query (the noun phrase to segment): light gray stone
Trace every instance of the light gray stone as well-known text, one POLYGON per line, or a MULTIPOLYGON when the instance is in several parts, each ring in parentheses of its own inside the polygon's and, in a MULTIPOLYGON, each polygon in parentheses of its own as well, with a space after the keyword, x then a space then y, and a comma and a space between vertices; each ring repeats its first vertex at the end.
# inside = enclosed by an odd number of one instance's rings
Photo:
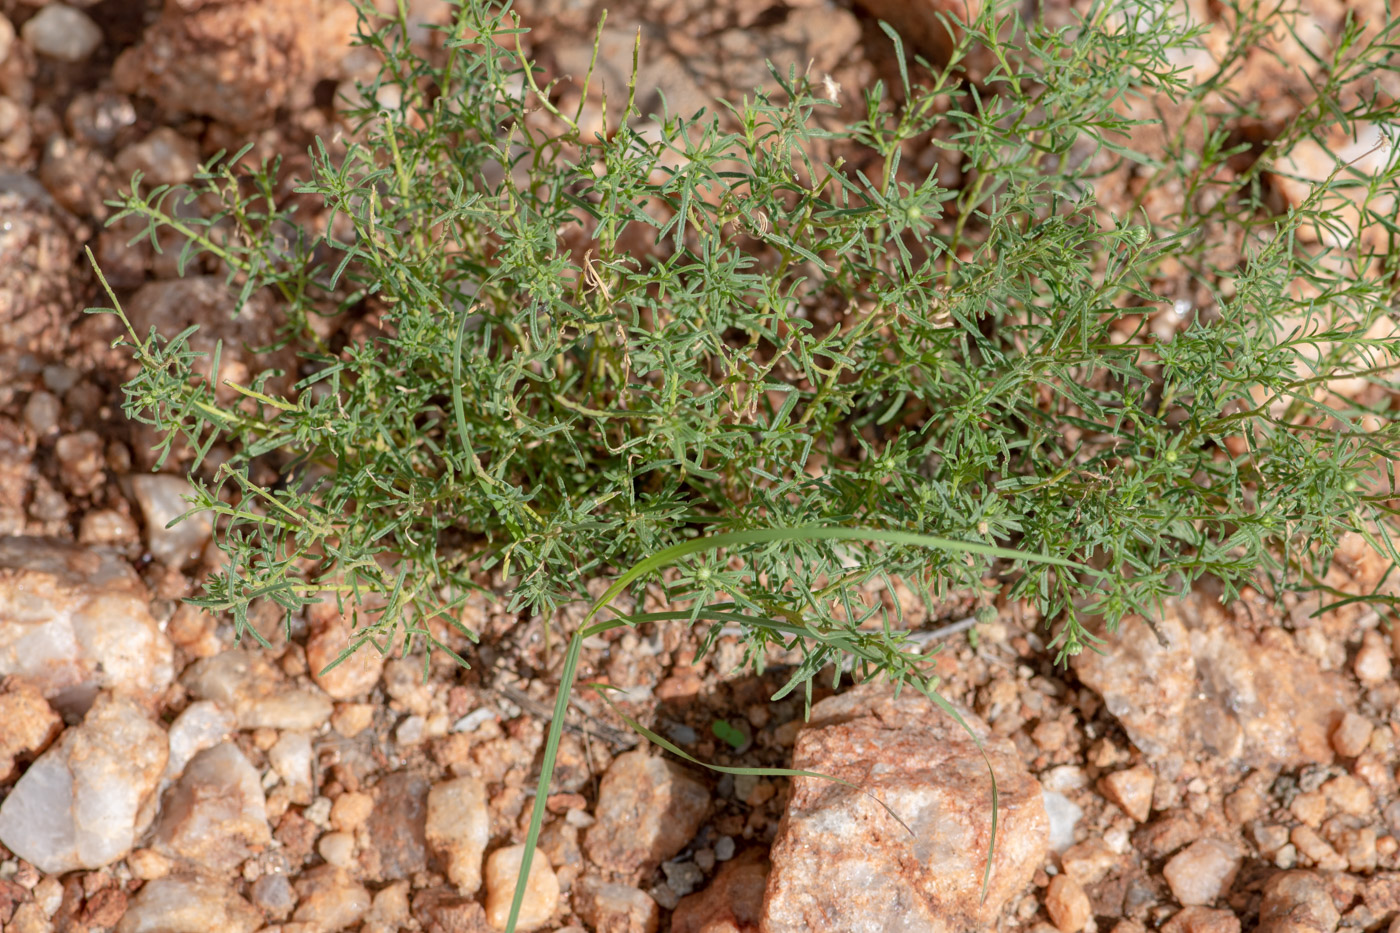
POLYGON ((0 804, 0 843, 45 872, 57 874, 78 869, 98 869, 127 855, 154 813, 156 789, 168 755, 165 732, 148 717, 146 710, 128 698, 102 693, 81 725, 66 730, 54 745, 32 765, 0 804))

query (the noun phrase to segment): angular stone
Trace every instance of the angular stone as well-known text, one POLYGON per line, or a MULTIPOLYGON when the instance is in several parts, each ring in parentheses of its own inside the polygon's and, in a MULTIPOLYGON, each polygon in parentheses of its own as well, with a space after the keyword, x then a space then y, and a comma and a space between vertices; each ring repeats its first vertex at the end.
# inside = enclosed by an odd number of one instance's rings
POLYGON ((656 933, 660 920, 660 911, 656 901, 643 891, 630 886, 606 882, 586 876, 573 888, 572 903, 575 911, 582 920, 596 930, 606 930, 618 933, 656 933))
POLYGON ((1223 909, 1218 910, 1199 906, 1189 906, 1180 911, 1162 926, 1162 933, 1241 933, 1241 921, 1232 911, 1223 909))
POLYGON ((763 925, 764 933, 795 933, 818 928, 835 933, 904 929, 946 933, 989 926, 1007 899, 1022 890, 1048 853, 1048 825, 1040 785, 1026 770, 1015 747, 970 712, 960 711, 965 722, 980 738, 996 775, 1001 809, 991 882, 982 900, 983 865, 991 837, 991 779, 975 742, 950 716, 908 687, 896 698, 891 685, 867 683, 816 704, 794 750, 792 767, 848 781, 853 787, 814 777, 798 777, 772 849, 763 925), (897 821, 872 795, 898 815, 897 821))
POLYGON ((1362 754, 1368 747, 1374 728, 1370 720, 1352 711, 1347 711, 1331 732, 1331 743, 1338 755, 1348 758, 1355 758, 1362 754))
POLYGON ((140 705, 125 697, 103 694, 98 697, 81 725, 65 731, 52 748, 38 758, 0 804, 0 843, 45 872, 57 874, 79 869, 98 869, 125 856, 152 817, 156 787, 168 757, 165 734, 140 705))
POLYGON ((1108 774, 1101 780, 1101 786, 1107 798, 1140 824, 1146 822, 1150 817, 1153 794, 1156 779, 1153 771, 1145 765, 1137 766, 1108 774))
POLYGON ((1227 892, 1241 864, 1241 855, 1231 844, 1215 839, 1200 839, 1170 859, 1162 871, 1177 901, 1186 906, 1210 904, 1227 892))
POLYGON ((328 72, 348 48, 355 21, 352 8, 327 0, 247 0, 238 3, 164 4, 164 14, 147 29, 140 44, 123 52, 113 67, 113 78, 120 89, 152 97, 167 111, 200 113, 244 131, 269 125, 278 107, 293 104, 297 89, 311 86, 322 74, 328 72))
POLYGON ((268 759, 274 770, 282 779, 287 788, 292 802, 302 805, 310 804, 313 793, 313 774, 314 754, 309 733, 297 731, 285 731, 268 751, 268 759))
POLYGON ((1084 652, 1071 662, 1082 681, 1102 696, 1106 705, 1151 764, 1177 764, 1183 760, 1207 757, 1258 769, 1300 766, 1331 761, 1332 751, 1327 739, 1331 725, 1352 703, 1349 688, 1337 674, 1321 671, 1311 659, 1301 656, 1267 631, 1256 636, 1235 626, 1212 600, 1195 594, 1188 602, 1166 601, 1156 627, 1166 643, 1165 648, 1144 622, 1128 620, 1104 647, 1104 653, 1084 652))
POLYGON ((372 899, 367 889, 352 878, 346 871, 331 865, 323 865, 303 873, 293 884, 300 899, 293 916, 294 920, 310 925, 307 933, 333 933, 354 927, 371 907, 372 899))
POLYGON ((169 781, 177 779, 194 756, 223 742, 238 727, 233 714, 212 701, 201 700, 189 704, 172 722, 167 734, 169 745, 169 756, 164 777, 169 781))
POLYGON ((1258 933, 1334 933, 1341 919, 1324 880, 1314 873, 1305 871, 1285 871, 1274 875, 1265 883, 1260 907, 1258 933))
MULTIPOLYGON (((412 902, 412 916, 418 921, 425 933, 493 933, 494 928, 488 923, 483 906, 473 898, 458 895, 448 886, 420 890, 414 894, 412 902)), ((376 897, 371 917, 380 912, 381 891, 376 897)), ((394 932, 405 927, 401 919, 391 927, 394 932)), ((396 913, 398 905, 385 904, 396 913)), ((407 904, 403 904, 404 920, 408 912, 407 904)), ((367 923, 366 933, 377 933, 369 930, 367 923)))
POLYGON ((434 785, 428 795, 425 834, 426 843, 445 861, 448 878, 463 895, 472 895, 481 887, 483 854, 490 838, 490 816, 487 806, 485 785, 475 777, 462 777, 434 785))
POLYGON ((404 772, 397 772, 385 776, 374 789, 375 805, 365 825, 370 844, 365 867, 365 878, 384 881, 410 876, 427 868, 426 818, 429 783, 420 776, 404 772))
POLYGON ((178 783, 166 793, 152 846, 164 855, 188 861, 211 872, 224 872, 232 869, 272 841, 267 819, 265 798, 258 773, 236 745, 226 742, 196 755, 186 767, 178 783))
POLYGON ((129 902, 126 912, 117 925, 115 933, 250 933, 262 926, 262 918, 257 910, 220 880, 202 876, 170 876, 147 882, 129 902))
POLYGON ((332 711, 332 702, 318 690, 306 690, 287 684, 283 673, 260 650, 232 650, 199 661, 189 667, 182 677, 183 685, 196 697, 213 701, 233 713, 240 729, 269 728, 314 731, 329 719, 332 711))
POLYGON ((192 505, 185 500, 196 495, 194 487, 183 477, 163 474, 137 474, 129 479, 144 520, 147 549, 152 556, 163 563, 179 568, 199 559, 212 534, 212 520, 208 512, 193 514, 171 527, 166 527, 170 522, 191 511, 192 505))
POLYGON ((763 911, 764 894, 769 872, 769 861, 760 851, 752 850, 724 864, 706 888, 681 900, 672 915, 671 933, 758 933, 763 911))
POLYGON ((42 751, 57 737, 62 728, 62 720, 47 703, 38 689, 25 681, 9 678, 0 683, 0 750, 0 782, 7 781, 14 772, 15 759, 22 756, 29 757, 42 751))
POLYGON ((164 690, 173 677, 172 646, 148 611, 148 593, 128 563, 116 556, 47 539, 0 537, 0 676, 14 674, 35 684, 54 705, 80 713, 99 688, 151 694, 164 690))
MULTIPOLYGON (((487 860, 484 873, 486 892, 485 904, 487 920, 494 929, 502 931, 506 928, 525 850, 525 845, 512 845, 494 851, 487 860)), ((545 855, 537 851, 532 859, 516 927, 522 933, 537 929, 547 924, 559 905, 560 891, 557 879, 545 855)))
POLYGON ((584 849, 594 864, 634 878, 650 873, 662 862, 680 852, 695 835, 709 808, 710 796, 708 789, 681 766, 639 749, 617 756, 601 781, 595 813, 596 822, 585 835, 584 849))
POLYGON ((1077 933, 1083 929, 1092 915, 1092 909, 1088 896, 1078 882, 1069 876, 1062 874, 1052 878, 1046 890, 1045 907, 1056 929, 1063 933, 1077 933))

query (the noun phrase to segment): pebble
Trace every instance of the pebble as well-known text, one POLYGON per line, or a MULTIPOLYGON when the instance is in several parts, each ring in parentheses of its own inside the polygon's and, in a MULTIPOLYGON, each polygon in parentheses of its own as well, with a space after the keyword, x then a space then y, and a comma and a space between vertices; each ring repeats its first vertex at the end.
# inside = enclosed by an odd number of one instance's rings
POLYGON ((222 880, 205 876, 170 876, 146 882, 131 899, 124 914, 116 927, 116 933, 252 933, 264 924, 259 911, 224 884, 222 880))
POLYGON ((736 843, 732 836, 725 835, 720 837, 716 842, 714 849, 714 855, 716 860, 720 862, 726 862, 734 857, 736 849, 736 843))
POLYGON ((114 163, 121 180, 126 184, 137 170, 143 174, 143 191, 157 185, 176 185, 191 181, 199 167, 199 151, 196 143, 167 125, 154 130, 143 139, 125 147, 117 154, 114 163))
POLYGON ((1046 890, 1045 901, 1046 910, 1059 933, 1078 933, 1083 930, 1092 915, 1092 908, 1087 895, 1079 883, 1067 875, 1061 874, 1052 878, 1046 890))
POLYGON ((1062 852, 1074 843, 1076 827, 1083 816, 1083 809, 1061 793, 1045 790, 1042 796, 1049 827, 1049 846, 1053 851, 1062 852))
POLYGON ((1201 906, 1189 906, 1178 912, 1161 928, 1162 933, 1241 933, 1241 924, 1239 919, 1231 910, 1221 909, 1212 909, 1201 906))
POLYGON ((189 667, 182 676, 182 682, 188 691, 197 698, 212 700, 233 713, 240 729, 264 728, 315 731, 331 717, 332 703, 320 690, 304 690, 287 684, 285 677, 260 650, 229 650, 215 656, 199 660, 189 667))
POLYGON ((355 839, 351 833, 343 832, 331 832, 323 835, 318 842, 317 851, 327 863, 342 868, 350 868, 354 861, 355 839))
POLYGON ((309 804, 313 795, 313 751, 309 734, 301 731, 284 731, 273 745, 267 750, 269 763, 288 788, 291 802, 302 805, 309 804))
POLYGON ((626 875, 650 873, 663 861, 677 854, 693 838, 709 809, 710 791, 683 767, 640 749, 617 756, 602 779, 594 815, 597 821, 585 835, 585 848, 594 864, 626 875))
POLYGON ((188 763, 195 755, 224 741, 238 727, 232 714, 211 701, 196 701, 188 705, 172 722, 167 734, 170 752, 164 776, 166 780, 172 781, 178 779, 188 763))
POLYGON ((230 741, 196 754, 186 767, 178 783, 167 793, 153 837, 153 847, 167 856, 184 859, 213 872, 230 871, 271 841, 271 832, 267 822, 266 801, 258 774, 240 748, 230 741))
POLYGON ((87 546, 110 547, 124 547, 135 542, 138 536, 138 530, 134 521, 124 513, 110 509, 97 509, 84 513, 80 523, 78 537, 80 543, 87 546))
POLYGON ((1169 860, 1162 871, 1176 901, 1186 906, 1210 904, 1228 890, 1243 860, 1231 845, 1215 839, 1203 839, 1195 842, 1169 860))
POLYGON ((474 895, 481 886, 483 854, 490 838, 490 816, 487 806, 486 786, 479 779, 472 777, 461 777, 434 785, 428 795, 425 836, 427 843, 445 860, 448 877, 462 895, 474 895))
POLYGON ((169 874, 173 866, 171 860, 153 849, 143 848, 134 851, 127 856, 126 861, 127 866, 133 877, 145 881, 149 881, 164 877, 169 874))
POLYGON ((1258 933, 1334 933, 1341 919, 1329 893, 1326 881, 1311 872, 1301 871, 1283 871, 1269 878, 1264 885, 1259 917, 1258 933))
POLYGON ((364 703, 342 703, 336 705, 330 721, 333 729, 339 734, 347 738, 352 738, 357 735, 372 724, 375 711, 375 705, 364 703))
POLYGON ((1353 666, 1354 673, 1362 684, 1368 686, 1375 686, 1391 679, 1392 665, 1382 637, 1377 632, 1366 632, 1362 647, 1356 655, 1353 666))
POLYGON ((377 881, 387 881, 410 876, 427 868, 426 816, 430 785, 426 779, 414 773, 401 771, 385 775, 374 788, 375 805, 364 826, 368 839, 364 877, 377 881))
POLYGON ((1145 765, 1138 765, 1133 767, 1108 774, 1101 780, 1101 786, 1106 797, 1136 821, 1142 823, 1149 820, 1156 777, 1152 769, 1145 765))
POLYGON ((84 61, 94 53, 103 40, 102 30, 86 14, 63 3, 52 2, 45 5, 21 27, 21 33, 24 40, 35 52, 57 60, 73 63, 84 61))
POLYGON ((263 874, 251 885, 250 892, 254 904, 271 919, 282 920, 288 918, 297 902, 297 897, 287 876, 281 873, 263 874))
POLYGON ((1319 788, 1326 801, 1333 807, 1341 812, 1355 816, 1369 816, 1375 807, 1374 795, 1365 783, 1353 775, 1343 774, 1329 780, 1319 788))
POLYGON ((353 832, 363 825, 373 809, 373 796, 359 792, 346 792, 337 797, 333 803, 329 815, 330 825, 339 831, 353 832))
POLYGON ((54 745, 38 758, 0 802, 0 843, 46 873, 57 874, 83 868, 98 869, 126 856, 132 849, 147 807, 152 803, 167 756, 166 735, 138 703, 125 696, 100 693, 81 725, 65 730, 54 745))
POLYGON ((179 567, 199 558, 212 533, 212 523, 208 513, 195 513, 169 529, 166 524, 190 511, 192 505, 184 499, 197 495, 196 490, 188 481, 178 476, 159 474, 144 474, 131 477, 132 490, 143 515, 146 531, 147 548, 153 557, 170 566, 179 567))
POLYGON ((371 907, 371 896, 368 890, 341 868, 327 863, 302 873, 294 882, 294 888, 300 900, 293 915, 294 920, 313 925, 310 933, 329 933, 354 927, 371 907))
MULTIPOLYGON (((505 930, 515 893, 517 880, 525 849, 525 845, 513 845, 496 850, 486 861, 484 876, 486 891, 485 909, 488 921, 495 930, 505 930)), ((545 855, 537 851, 532 860, 516 928, 521 933, 537 929, 547 924, 559 905, 560 891, 558 881, 545 855)))
POLYGON ((62 413, 62 404, 56 396, 44 390, 35 390, 26 401, 23 411, 24 421, 36 435, 42 438, 57 430, 59 419, 62 413))
POLYGON ((1334 729, 1331 736, 1331 743, 1337 754, 1345 758, 1354 758, 1362 754, 1368 747, 1374 730, 1373 725, 1369 719, 1352 711, 1348 711, 1334 729))
POLYGON ((592 877, 585 877, 575 886, 572 901, 575 912, 587 924, 597 930, 612 930, 629 933, 657 933, 660 921, 660 911, 657 902, 644 891, 625 885, 605 882, 592 877))

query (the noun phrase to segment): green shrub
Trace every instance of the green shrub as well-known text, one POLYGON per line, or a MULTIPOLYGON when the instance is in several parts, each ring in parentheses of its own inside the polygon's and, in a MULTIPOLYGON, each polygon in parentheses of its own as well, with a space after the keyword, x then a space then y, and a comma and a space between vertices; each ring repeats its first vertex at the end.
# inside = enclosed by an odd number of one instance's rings
POLYGON ((174 207, 194 194, 134 184, 118 213, 186 234, 186 258, 212 253, 243 297, 270 288, 286 313, 285 340, 303 359, 291 392, 274 397, 262 372, 231 409, 192 370, 186 334, 127 334, 141 372, 127 385, 129 416, 153 424, 195 469, 214 443, 233 450, 193 506, 219 513, 218 543, 229 559, 198 602, 246 624, 249 601, 266 597, 293 613, 316 598, 382 595, 389 609, 354 638, 386 649, 430 636, 425 620, 451 611, 483 569, 507 579, 512 609, 545 615, 584 596, 582 585, 705 535, 797 528, 861 528, 933 536, 961 547, 788 535, 717 554, 694 545, 669 590, 691 622, 741 621, 755 664, 771 642, 802 649, 789 689, 849 653, 858 670, 922 683, 921 659, 852 595, 874 577, 905 577, 924 592, 1002 584, 1052 623, 1060 659, 1094 642, 1085 622, 1101 615, 1109 629, 1210 573, 1235 589, 1264 579, 1275 594, 1320 575, 1341 532, 1361 531, 1390 557, 1396 441, 1393 330, 1400 262, 1394 207, 1400 164, 1390 146, 1377 173, 1340 165, 1302 206, 1282 213, 1267 177, 1302 140, 1397 121, 1396 103, 1367 81, 1396 64, 1395 24, 1349 24, 1294 117, 1262 140, 1239 133, 1256 106, 1228 83, 1264 33, 1291 22, 1276 11, 1227 5, 1235 39, 1214 76, 1196 80, 1179 62, 1199 43, 1199 29, 1156 4, 1100 3, 1069 28, 1022 23, 1008 3, 990 4, 959 33, 949 63, 899 62, 900 85, 863 89, 864 117, 840 132, 818 129, 836 89, 794 70, 773 72, 779 88, 693 116, 636 114, 630 94, 607 101, 617 132, 591 135, 517 50, 513 18, 485 0, 465 0, 441 52, 426 60, 405 46, 406 23, 365 18, 363 42, 382 53, 385 66, 364 97, 401 103, 356 111, 357 139, 342 155, 319 143, 300 193, 325 199, 332 234, 315 235, 276 196, 276 163, 248 173, 232 158, 211 163, 194 193, 222 208, 192 221, 174 207), (1121 217, 1095 202, 1094 188, 1134 164, 1139 184, 1121 217), (953 191, 907 163, 930 146, 968 180, 953 191), (1209 297, 1167 337, 1149 322, 1172 309, 1162 291, 1209 297), (377 324, 365 340, 322 339, 336 315, 377 324), (1324 390, 1341 377, 1383 387, 1359 402, 1324 390), (1174 210, 1142 210, 1145 198, 1167 192, 1174 210), (1160 107, 1166 123, 1127 116, 1160 107))

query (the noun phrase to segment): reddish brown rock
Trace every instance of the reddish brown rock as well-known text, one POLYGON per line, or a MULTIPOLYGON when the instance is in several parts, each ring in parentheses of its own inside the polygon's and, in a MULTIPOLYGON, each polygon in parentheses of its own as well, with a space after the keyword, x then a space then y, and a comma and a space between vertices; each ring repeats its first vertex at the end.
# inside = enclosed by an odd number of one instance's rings
POLYGON ((1211 904, 1228 891, 1241 864, 1241 855, 1231 844, 1215 839, 1201 839, 1193 843, 1172 858, 1162 870, 1175 898, 1185 906, 1211 904))
POLYGON ((834 933, 909 928, 938 932, 987 927, 1010 896, 1022 891, 1047 854, 1049 828, 1040 785, 1025 769, 1013 744, 990 734, 986 724, 966 710, 960 713, 982 742, 997 777, 1001 809, 993 869, 984 901, 982 897, 983 866, 991 837, 991 781, 976 743, 953 719, 911 688, 896 697, 890 684, 866 684, 816 704, 794 750, 793 767, 848 781, 853 787, 814 777, 795 777, 791 799, 772 848, 763 924, 764 933, 784 933, 820 929, 834 933), (898 820, 871 797, 873 793, 899 816, 898 820))
POLYGON ((1108 799, 1139 823, 1146 822, 1150 815, 1156 777, 1152 770, 1145 765, 1138 765, 1131 768, 1111 773, 1102 779, 1101 786, 1108 799))
POLYGON ((375 805, 365 824, 370 846, 365 859, 365 876, 371 880, 384 881, 407 877, 427 867, 426 818, 430 786, 426 780, 414 774, 399 772, 385 776, 374 789, 375 805))
POLYGON ((495 933, 486 918, 485 909, 474 898, 460 896, 447 886, 421 890, 414 895, 412 902, 412 914, 426 933, 495 933))
POLYGON ((645 750, 635 750, 616 758, 601 781, 595 815, 597 821, 585 835, 585 851, 595 864, 625 875, 638 876, 651 872, 663 861, 675 855, 694 837, 709 807, 710 792, 684 768, 662 758, 649 756, 645 750))
MULTIPOLYGON (((606 882, 587 876, 575 886, 571 901, 578 916, 593 929, 610 933, 656 933, 661 918, 658 904, 645 892, 630 886, 606 882)), ((672 931, 677 930, 673 920, 672 931)))
POLYGON ((338 611, 332 602, 312 604, 307 613, 309 630, 306 643, 307 664, 313 680, 334 700, 349 700, 367 693, 377 684, 384 666, 384 658, 371 644, 365 644, 329 671, 325 670, 351 645, 351 614, 338 611))
POLYGON ((355 23, 353 8, 330 0, 234 0, 207 4, 166 3, 163 15, 148 28, 140 44, 123 52, 113 67, 113 80, 122 91, 151 97, 167 111, 204 114, 242 131, 269 125, 278 107, 300 103, 316 80, 333 66, 346 49, 355 23))
POLYGON ((1162 926, 1162 933, 1241 933, 1241 922, 1231 910, 1212 909, 1201 906, 1189 906, 1180 911, 1162 926))
POLYGON ((14 775, 14 765, 16 757, 30 757, 44 750, 62 730, 62 720, 44 699, 40 691, 32 685, 9 677, 0 686, 0 723, 5 724, 0 730, 0 783, 14 775))
POLYGON ((1340 915, 1329 894, 1327 884, 1315 873, 1303 871, 1287 871, 1271 876, 1264 886, 1257 933, 1334 933, 1340 921, 1340 915))
POLYGON ((672 917, 671 933, 757 933, 762 916, 763 901, 770 864, 761 852, 750 850, 724 865, 705 889, 681 899, 672 917))
POLYGON ((72 316, 89 279, 86 263, 80 263, 79 227, 76 219, 57 203, 32 176, 0 173, 0 214, 9 225, 0 244, 0 365, 5 362, 4 350, 56 356, 67 341, 72 316))
POLYGON ((1083 929, 1092 916, 1092 907, 1088 897, 1081 885, 1071 877, 1062 874, 1052 878, 1045 893, 1045 907, 1056 929, 1061 933, 1076 933, 1083 929))

